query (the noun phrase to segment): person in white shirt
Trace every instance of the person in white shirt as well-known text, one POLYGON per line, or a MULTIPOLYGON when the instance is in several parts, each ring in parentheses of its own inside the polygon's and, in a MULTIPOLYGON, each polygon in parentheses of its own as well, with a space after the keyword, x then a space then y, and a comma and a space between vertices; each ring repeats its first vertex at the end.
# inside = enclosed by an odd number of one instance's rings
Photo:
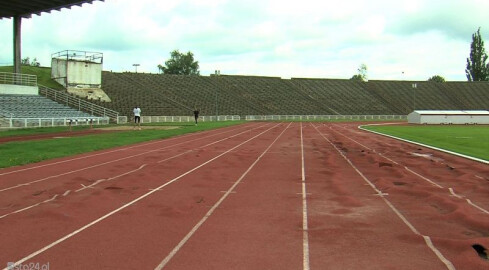
POLYGON ((137 107, 134 107, 133 111, 134 117, 134 129, 136 129, 136 124, 138 127, 140 131, 141 129, 140 124, 141 108, 140 110, 139 106, 135 106, 137 107))

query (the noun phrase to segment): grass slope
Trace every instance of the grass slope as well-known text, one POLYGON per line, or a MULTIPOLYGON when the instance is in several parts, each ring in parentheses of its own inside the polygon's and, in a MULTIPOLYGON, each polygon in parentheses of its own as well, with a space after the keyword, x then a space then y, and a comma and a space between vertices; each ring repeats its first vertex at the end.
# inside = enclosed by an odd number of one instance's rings
MULTIPOLYGON (((133 130, 102 134, 40 140, 11 142, 0 144, 0 168, 2 168, 38 162, 49 159, 64 157, 88 152, 100 150, 158 139, 162 139, 184 134, 189 133, 213 129, 243 123, 239 121, 227 122, 203 122, 196 126, 190 123, 181 125, 177 129, 165 130, 133 130)), ((36 134, 41 133, 49 133, 49 129, 27 129, 23 131, 22 135, 36 134)), ((51 132, 60 132, 59 128, 52 128, 51 132)), ((12 137, 22 134, 16 133, 11 133, 12 137)), ((68 131, 66 127, 61 131, 68 131)), ((176 124, 172 123, 173 127, 176 124)), ((2 133, 2 135, 8 132, 2 133)))
MULTIPOLYGON (((51 67, 39 67, 27 66, 23 65, 21 68, 21 73, 25 74, 36 75, 38 80, 38 84, 54 89, 58 90, 62 90, 64 89, 62 85, 51 79, 51 67)), ((4 72, 13 73, 13 66, 0 66, 0 72, 4 72)))
POLYGON ((489 161, 489 126, 420 126, 411 125, 407 126, 364 126, 364 128, 370 130, 421 143, 466 155, 482 159, 489 161))

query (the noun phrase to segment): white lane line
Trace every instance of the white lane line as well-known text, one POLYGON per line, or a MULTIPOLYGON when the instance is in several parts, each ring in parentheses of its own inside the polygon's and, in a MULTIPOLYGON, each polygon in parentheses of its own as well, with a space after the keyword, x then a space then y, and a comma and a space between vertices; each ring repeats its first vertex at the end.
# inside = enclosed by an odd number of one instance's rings
POLYGON ((463 199, 463 197, 455 193, 453 189, 451 188, 449 188, 450 193, 455 197, 460 198, 458 199, 463 199))
POLYGON ((40 205, 45 203, 50 202, 56 199, 59 195, 57 194, 52 197, 52 198, 29 206, 15 211, 4 215, 0 216, 0 220, 1 219, 8 216, 22 212, 40 205))
MULTIPOLYGON (((177 145, 186 144, 190 142, 200 140, 204 138, 215 136, 214 134, 209 136, 203 137, 179 143, 148 151, 117 159, 113 160, 86 167, 56 175, 49 176, 44 178, 21 184, 2 189, 0 189, 0 192, 3 192, 9 190, 15 189, 23 186, 45 181, 51 179, 82 171, 98 167, 116 162, 148 154, 154 152, 159 151, 177 146, 177 145)), ((244 131, 238 134, 244 133, 249 130, 244 131)), ((257 127, 258 129, 264 125, 257 127)), ((76 158, 72 160, 77 160, 76 158)), ((131 147, 127 148, 128 149, 131 147)), ((115 151, 110 151, 113 152, 115 151)))
MULTIPOLYGON (((69 162, 84 159, 91 158, 102 155, 123 151, 134 148, 142 147, 158 143, 172 141, 184 137, 199 136, 194 133, 184 135, 157 141, 141 144, 136 145, 114 150, 105 151, 101 153, 93 154, 75 158, 60 161, 26 168, 2 173, 0 173, 0 176, 21 172, 40 168, 69 162)), ((201 140, 205 138, 211 137, 235 131, 236 129, 226 130, 226 131, 208 135, 208 136, 201 137, 183 142, 171 145, 160 149, 164 149, 178 145, 194 141, 201 140)), ((245 128, 249 131, 248 127, 245 128)), ((242 128, 236 128, 238 130, 242 128)))
POLYGON ((242 180, 261 159, 278 139, 280 138, 285 131, 290 127, 290 123, 278 136, 265 150, 255 161, 240 177, 228 190, 213 206, 206 214, 190 231, 173 249, 161 262, 158 266, 155 267, 155 270, 159 270, 164 268, 167 264, 175 255, 182 247, 193 235, 212 214, 216 209, 229 195, 242 180))
POLYGON ((411 173, 426 181, 439 188, 443 189, 444 187, 433 181, 422 175, 417 173, 406 166, 404 166, 405 169, 411 173))
POLYGON ((423 237, 427 246, 428 246, 441 262, 443 262, 447 268, 447 269, 451 270, 455 270, 454 265, 447 259, 443 255, 433 244, 430 237, 423 235, 412 225, 388 199, 384 197, 374 184, 362 173, 359 170, 335 145, 316 128, 317 132, 331 145, 335 148, 335 149, 350 165, 363 179, 365 181, 378 193, 381 198, 398 217, 402 220, 405 225, 409 227, 412 232, 418 235, 423 237))
POLYGON ((93 183, 87 186, 83 185, 82 185, 83 187, 75 191, 75 192, 79 192, 88 188, 93 188, 100 183, 116 179, 130 174, 143 169, 143 168, 147 166, 147 164, 144 164, 139 167, 139 168, 129 171, 126 172, 119 175, 115 176, 105 179, 101 179, 97 180, 93 183))
POLYGON ((303 132, 302 122, 300 126, 301 144, 301 156, 302 184, 302 203, 303 211, 302 209, 303 215, 303 270, 309 270, 310 268, 309 246, 308 225, 307 197, 306 184, 305 168, 303 132))
POLYGON ((465 200, 466 200, 468 204, 477 209, 486 214, 489 214, 489 211, 473 203, 472 202, 470 199, 464 198, 464 197, 457 194, 456 194, 452 188, 449 188, 450 193, 454 196, 460 199, 465 200))
POLYGON ((17 261, 12 265, 2 270, 9 270, 9 267, 14 267, 19 265, 27 261, 53 247, 61 243, 79 233, 91 227, 109 217, 145 198, 167 186, 177 181, 183 177, 214 161, 215 160, 254 139, 269 131, 277 126, 277 124, 268 129, 241 143, 235 146, 222 154, 218 155, 211 159, 171 180, 133 200, 116 209, 93 221, 89 223, 69 234, 34 252, 17 261))
MULTIPOLYGON (((194 149, 200 149, 205 148, 212 145, 229 139, 243 134, 248 132, 251 130, 246 130, 244 131, 231 136, 218 140, 196 148, 194 149)), ((157 162, 157 163, 161 163, 175 158, 189 153, 194 151, 196 150, 186 150, 188 151, 183 152, 180 154, 164 159, 157 162)))
POLYGON ((472 202, 470 199, 466 199, 466 200, 468 203, 482 212, 486 213, 484 214, 489 214, 489 211, 488 211, 485 209, 473 203, 472 202))

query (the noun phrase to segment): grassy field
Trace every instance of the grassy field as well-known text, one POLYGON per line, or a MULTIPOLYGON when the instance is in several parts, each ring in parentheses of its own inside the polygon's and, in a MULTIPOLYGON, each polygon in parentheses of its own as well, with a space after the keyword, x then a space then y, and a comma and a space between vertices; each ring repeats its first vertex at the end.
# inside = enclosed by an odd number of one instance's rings
POLYGON ((364 128, 370 130, 425 144, 462 154, 482 159, 489 161, 489 126, 467 126, 463 125, 459 126, 418 126, 414 125, 404 126, 364 126, 364 128))
MULTIPOLYGON (((178 123, 168 123, 160 125, 173 126, 178 125, 176 129, 160 130, 137 130, 121 131, 110 133, 53 139, 10 142, 0 144, 0 168, 8 167, 27 164, 55 158, 64 157, 99 150, 153 140, 167 138, 183 134, 207 130, 244 123, 239 121, 229 121, 225 122, 203 122, 196 126, 191 123, 186 124, 178 123)), ((54 128, 43 128, 16 130, 0 132, 0 136, 14 136, 53 133, 57 132, 68 131, 67 127, 58 127, 54 128)), ((76 127, 82 129, 87 127, 76 127)))

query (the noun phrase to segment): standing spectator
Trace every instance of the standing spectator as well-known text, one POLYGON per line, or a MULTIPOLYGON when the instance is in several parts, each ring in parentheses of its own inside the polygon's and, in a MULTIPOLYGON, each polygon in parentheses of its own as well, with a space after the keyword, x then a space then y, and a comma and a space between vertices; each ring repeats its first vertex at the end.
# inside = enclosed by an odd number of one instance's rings
POLYGON ((198 109, 194 109, 193 114, 194 112, 195 124, 196 126, 198 122, 199 113, 199 110, 198 109))
POLYGON ((139 130, 141 130, 140 124, 141 118, 140 120, 141 114, 141 108, 140 110, 139 106, 135 106, 137 107, 134 107, 133 111, 134 117, 134 129, 136 129, 136 125, 137 125, 139 130))

